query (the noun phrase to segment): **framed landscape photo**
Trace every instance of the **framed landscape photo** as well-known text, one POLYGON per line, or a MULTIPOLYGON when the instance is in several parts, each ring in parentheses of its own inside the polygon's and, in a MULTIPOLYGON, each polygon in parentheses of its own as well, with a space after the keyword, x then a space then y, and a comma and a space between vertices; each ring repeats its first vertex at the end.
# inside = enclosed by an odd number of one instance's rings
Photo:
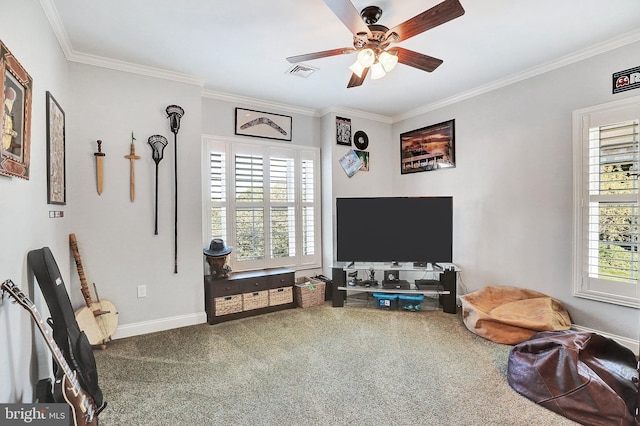
POLYGON ((47 90, 46 95, 47 147, 47 200, 48 204, 66 204, 66 189, 65 146, 65 113, 51 93, 47 90))
POLYGON ((240 108, 236 108, 235 117, 235 134, 237 135, 291 141, 292 123, 292 117, 283 115, 264 112, 240 108))
POLYGON ((447 121, 400 134, 401 154, 401 174, 405 174, 426 171, 455 167, 455 120, 447 121))
POLYGON ((0 40, 0 85, 3 89, 1 98, 3 107, 2 118, 2 142, 0 146, 0 174, 29 179, 32 102, 32 92, 33 80, 4 44, 0 40))

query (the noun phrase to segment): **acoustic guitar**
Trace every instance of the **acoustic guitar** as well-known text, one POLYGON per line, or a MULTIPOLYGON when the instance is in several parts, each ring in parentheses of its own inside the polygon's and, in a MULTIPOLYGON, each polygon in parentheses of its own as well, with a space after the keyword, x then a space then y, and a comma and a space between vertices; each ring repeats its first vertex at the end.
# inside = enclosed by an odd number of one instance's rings
POLYGON ((84 331, 90 344, 95 346, 106 347, 106 343, 110 340, 118 325, 118 313, 116 308, 110 301, 104 300, 100 300, 96 293, 96 297, 97 301, 93 301, 87 284, 78 247, 76 236, 72 232, 69 236, 70 246, 72 250, 81 284, 81 291, 85 301, 86 305, 75 312, 76 320, 81 330, 84 331))
POLYGON ((42 334, 52 354, 55 361, 59 367, 54 385, 54 399, 58 402, 65 402, 71 407, 73 424, 75 426, 98 426, 98 410, 93 400, 80 385, 77 376, 77 372, 71 369, 61 351, 53 338, 51 333, 45 327, 45 323, 32 301, 10 280, 6 280, 0 286, 2 290, 7 292, 14 300, 28 311, 31 315, 42 334))

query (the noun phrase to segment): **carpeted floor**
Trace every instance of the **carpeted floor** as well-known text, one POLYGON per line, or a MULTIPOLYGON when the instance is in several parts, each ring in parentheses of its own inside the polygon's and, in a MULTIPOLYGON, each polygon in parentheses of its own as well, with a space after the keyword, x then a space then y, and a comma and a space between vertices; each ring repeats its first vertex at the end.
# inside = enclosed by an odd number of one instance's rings
POLYGON ((100 417, 101 425, 436 425, 571 425, 575 423, 537 405, 513 391, 506 381, 507 358, 511 347, 490 342, 471 333, 465 328, 459 316, 436 311, 407 312, 397 311, 389 312, 370 307, 349 306, 334 309, 329 304, 319 307, 289 310, 213 325, 199 325, 113 341, 105 351, 95 351, 100 385, 108 405, 100 417))

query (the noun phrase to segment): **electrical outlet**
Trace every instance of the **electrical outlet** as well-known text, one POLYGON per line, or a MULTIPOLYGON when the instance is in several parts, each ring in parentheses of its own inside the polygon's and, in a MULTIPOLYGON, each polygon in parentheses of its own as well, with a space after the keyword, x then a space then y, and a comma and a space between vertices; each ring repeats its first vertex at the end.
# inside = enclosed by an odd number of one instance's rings
POLYGON ((147 290, 146 285, 139 285, 137 288, 137 294, 138 298, 146 297, 147 295, 147 290))

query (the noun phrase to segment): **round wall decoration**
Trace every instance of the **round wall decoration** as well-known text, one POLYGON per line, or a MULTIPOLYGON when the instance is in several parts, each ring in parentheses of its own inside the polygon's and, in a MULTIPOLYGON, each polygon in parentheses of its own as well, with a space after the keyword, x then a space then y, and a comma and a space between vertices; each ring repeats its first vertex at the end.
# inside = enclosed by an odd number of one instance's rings
POLYGON ((369 143, 367 134, 365 132, 359 130, 359 131, 355 132, 354 137, 354 146, 360 150, 363 150, 367 148, 369 143))

